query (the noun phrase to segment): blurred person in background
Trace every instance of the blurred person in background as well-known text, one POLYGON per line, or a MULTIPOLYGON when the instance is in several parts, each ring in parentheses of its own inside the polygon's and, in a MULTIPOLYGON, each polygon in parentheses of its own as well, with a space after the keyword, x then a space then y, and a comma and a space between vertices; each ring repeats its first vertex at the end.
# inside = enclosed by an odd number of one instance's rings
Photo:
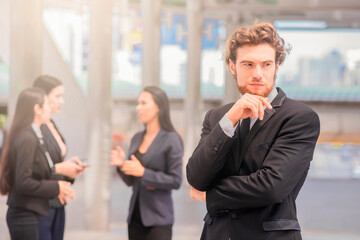
POLYGON ((138 104, 136 108, 139 120, 145 125, 145 130, 139 132, 132 138, 127 158, 125 159, 124 151, 119 147, 111 152, 111 164, 117 166, 117 170, 124 182, 129 186, 133 186, 133 193, 130 204, 128 219, 128 232, 130 240, 170 240, 172 237, 172 226, 174 222, 174 216, 173 203, 171 195, 171 191, 180 187, 182 180, 182 169, 183 143, 180 136, 175 130, 170 120, 169 103, 165 92, 157 87, 145 87, 138 99, 138 104))
POLYGON ((3 124, 0 120, 0 157, 1 155, 2 150, 4 139, 4 131, 3 124))
POLYGON ((5 140, 0 166, 0 193, 4 195, 8 194, 8 209, 6 218, 10 234, 12 240, 39 240, 39 217, 49 215, 49 200, 57 196, 62 203, 69 201, 67 197, 74 198, 74 192, 68 187, 70 183, 51 179, 52 172, 55 172, 55 167, 50 158, 44 146, 43 137, 40 128, 41 124, 47 124, 50 120, 51 111, 48 98, 43 90, 38 88, 29 88, 22 91, 19 96, 17 102, 13 120, 5 140))
POLYGON ((4 144, 5 136, 6 135, 4 126, 5 126, 6 119, 6 115, 4 114, 0 114, 0 155, 1 157, 1 152, 4 144))
POLYGON ((320 129, 319 116, 308 106, 288 98, 282 90, 274 86, 278 69, 290 49, 285 46, 284 40, 280 38, 271 23, 257 23, 252 26, 239 28, 230 37, 227 42, 225 63, 233 75, 241 96, 237 101, 208 111, 204 119, 201 138, 186 167, 188 181, 192 187, 190 193, 192 198, 206 202, 207 212, 201 239, 212 240, 266 240, 301 240, 301 231, 297 217, 295 201, 307 175, 320 129))
MULTIPOLYGON (((63 137, 52 119, 45 124, 41 125, 41 131, 44 137, 45 148, 49 153, 50 155, 56 170, 51 179, 61 180, 73 183, 75 178, 78 174, 82 173, 85 168, 78 157, 72 157, 64 162, 67 151, 67 147, 63 137)), ((62 240, 64 235, 65 221, 65 213, 64 204, 60 202, 58 198, 54 198, 50 200, 50 212, 49 216, 43 217, 40 218, 40 240, 62 240)), ((56 78, 46 75, 42 75, 35 80, 33 86, 44 90, 49 100, 51 114, 58 114, 61 109, 64 102, 64 87, 62 82, 56 78)))

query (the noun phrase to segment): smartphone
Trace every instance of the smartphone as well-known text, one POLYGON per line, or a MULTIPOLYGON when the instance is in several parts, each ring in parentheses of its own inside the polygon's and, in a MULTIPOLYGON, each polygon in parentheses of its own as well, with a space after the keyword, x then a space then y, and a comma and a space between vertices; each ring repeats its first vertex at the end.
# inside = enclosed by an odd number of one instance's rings
POLYGON ((88 161, 87 158, 82 158, 80 159, 82 166, 86 167, 89 167, 90 166, 88 161))

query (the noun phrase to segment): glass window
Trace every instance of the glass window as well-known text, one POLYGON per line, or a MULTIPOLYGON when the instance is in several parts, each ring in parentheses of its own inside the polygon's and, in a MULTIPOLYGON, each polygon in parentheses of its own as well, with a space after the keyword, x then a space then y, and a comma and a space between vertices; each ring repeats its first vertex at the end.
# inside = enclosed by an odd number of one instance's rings
POLYGON ((142 31, 141 15, 140 11, 132 9, 127 9, 127 15, 123 16, 120 13, 118 7, 115 7, 113 13, 113 37, 112 76, 112 95, 118 97, 137 97, 142 89, 142 40, 143 36, 142 31))
POLYGON ((360 29, 342 29, 302 30, 292 29, 280 30, 278 34, 294 47, 290 54, 279 70, 277 81, 278 85, 284 89, 289 96, 299 100, 332 101, 360 101, 360 29))
POLYGON ((8 66, 2 61, 0 59, 0 97, 7 97, 9 94, 10 85, 9 87, 10 82, 9 79, 10 79, 10 75, 8 66))
POLYGON ((88 62, 88 48, 89 26, 89 6, 84 5, 79 13, 75 10, 52 8, 45 8, 43 12, 43 20, 46 27, 53 39, 64 60, 67 64, 77 82, 85 95, 88 91, 88 74, 87 70, 88 62))
POLYGON ((166 13, 162 13, 162 18, 166 20, 160 23, 160 29, 161 34, 160 57, 160 78, 159 85, 167 94, 171 98, 181 98, 185 97, 186 93, 187 71, 187 61, 188 57, 187 50, 187 38, 186 34, 187 30, 186 19, 184 15, 166 13))
MULTIPOLYGON (((186 16, 177 14, 163 13, 162 16, 163 21, 160 26, 161 30, 160 65, 160 85, 167 93, 169 97, 178 98, 182 98, 186 96, 187 78, 187 62, 188 58, 187 47, 187 31, 186 16)), ((201 95, 205 98, 221 98, 224 94, 225 67, 223 61, 223 55, 225 47, 226 38, 225 23, 226 22, 214 19, 204 19, 202 39, 201 68, 201 95)))
POLYGON ((205 19, 203 27, 202 46, 201 63, 201 93, 202 97, 207 98, 221 98, 224 96, 225 88, 225 75, 226 71, 224 61, 224 56, 226 40, 226 30, 225 21, 223 21, 212 19, 205 19))

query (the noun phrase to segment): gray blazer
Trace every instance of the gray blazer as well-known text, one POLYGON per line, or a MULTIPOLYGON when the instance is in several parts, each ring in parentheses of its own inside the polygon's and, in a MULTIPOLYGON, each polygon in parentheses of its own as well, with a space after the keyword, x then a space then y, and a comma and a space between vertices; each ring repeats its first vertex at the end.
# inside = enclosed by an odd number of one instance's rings
MULTIPOLYGON (((143 177, 141 178, 126 175, 117 168, 118 172, 125 183, 129 186, 133 186, 133 194, 131 198, 128 217, 127 221, 130 222, 138 194, 140 194, 139 199, 140 214, 144 226, 152 226, 169 225, 174 223, 174 217, 173 204, 170 190, 179 188, 182 181, 182 169, 183 147, 183 143, 178 133, 164 130, 161 130, 156 137, 144 155, 142 160, 145 170, 143 177)), ((143 139, 145 131, 138 133, 132 138, 128 154, 127 159, 137 150, 143 139)))

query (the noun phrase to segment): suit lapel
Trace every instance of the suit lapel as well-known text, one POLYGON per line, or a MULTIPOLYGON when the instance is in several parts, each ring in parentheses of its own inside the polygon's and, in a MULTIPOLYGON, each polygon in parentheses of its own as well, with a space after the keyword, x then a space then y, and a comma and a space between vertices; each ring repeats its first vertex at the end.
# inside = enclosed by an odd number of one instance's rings
MULTIPOLYGON (((63 158, 60 146, 59 144, 52 133, 51 132, 49 128, 48 129, 52 138, 52 145, 53 143, 59 155, 59 157, 60 155, 62 160, 63 158)), ((65 141, 63 137, 59 131, 54 121, 51 118, 51 122, 52 122, 54 127, 62 140, 65 145, 65 141)), ((65 156, 67 152, 68 151, 66 151, 65 156)))
POLYGON ((161 140, 163 133, 164 135, 164 130, 161 129, 150 145, 143 158, 143 166, 147 166, 148 164, 151 160, 151 156, 155 156, 158 149, 159 144, 161 144, 161 140))
POLYGON ((241 165, 244 159, 244 157, 250 144, 252 140, 256 135, 257 133, 265 123, 269 121, 269 120, 276 112, 275 108, 281 107, 282 104, 286 97, 284 93, 279 87, 278 90, 278 94, 271 104, 273 108, 272 109, 268 109, 266 108, 264 112, 264 116, 263 120, 257 120, 249 132, 247 136, 243 145, 243 149, 241 149, 238 158, 234 159, 238 159, 236 166, 237 166, 237 172, 239 173, 241 165))
POLYGON ((239 159, 240 153, 240 148, 239 150, 240 142, 240 124, 238 124, 238 125, 235 132, 233 146, 232 150, 234 159, 235 159, 235 163, 236 169, 239 169, 241 164, 240 163, 239 159))
POLYGON ((48 172, 51 176, 51 170, 50 166, 48 162, 48 160, 45 153, 46 149, 45 151, 45 146, 41 144, 39 138, 32 127, 29 128, 31 129, 29 129, 31 133, 35 138, 37 143, 37 148, 42 156, 44 161, 42 161, 42 162, 47 170, 48 170, 48 172))
POLYGON ((131 155, 134 154, 139 147, 144 136, 145 132, 144 130, 142 133, 138 135, 134 138, 132 143, 129 149, 128 156, 128 160, 131 159, 131 155))

